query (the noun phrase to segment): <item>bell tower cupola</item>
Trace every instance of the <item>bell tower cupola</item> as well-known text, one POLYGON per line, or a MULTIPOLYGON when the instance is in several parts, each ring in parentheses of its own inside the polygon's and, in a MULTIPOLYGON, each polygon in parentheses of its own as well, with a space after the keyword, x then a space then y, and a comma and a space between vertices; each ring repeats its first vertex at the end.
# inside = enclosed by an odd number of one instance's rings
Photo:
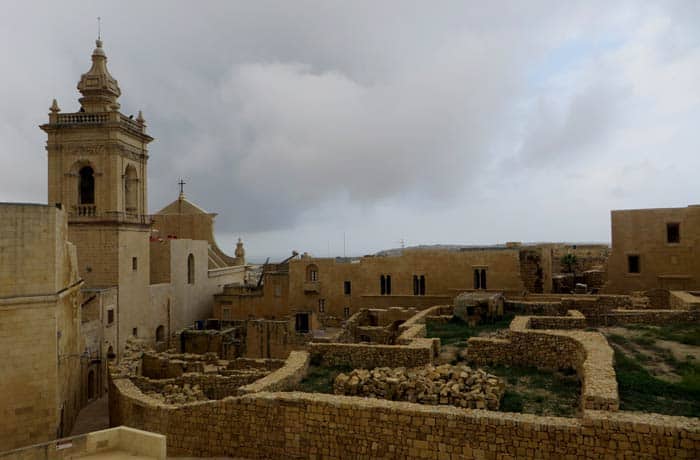
POLYGON ((107 57, 102 47, 103 43, 99 38, 96 42, 96 47, 92 54, 92 65, 88 72, 82 75, 78 83, 77 88, 83 96, 79 101, 83 111, 88 113, 101 112, 118 111, 120 106, 117 100, 121 93, 117 80, 110 74, 107 68, 107 57))

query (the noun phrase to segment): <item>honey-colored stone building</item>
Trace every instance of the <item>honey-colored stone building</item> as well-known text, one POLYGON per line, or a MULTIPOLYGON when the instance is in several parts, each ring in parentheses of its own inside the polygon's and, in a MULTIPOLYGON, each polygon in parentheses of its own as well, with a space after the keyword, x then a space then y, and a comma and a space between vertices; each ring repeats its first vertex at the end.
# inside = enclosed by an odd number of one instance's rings
POLYGON ((645 291, 653 289, 678 290, 695 290, 700 288, 700 206, 695 205, 682 208, 669 208, 611 211, 612 248, 608 264, 608 283, 605 290, 612 293, 626 293, 632 291, 645 291))
POLYGON ((66 212, 54 206, 27 204, 12 204, 2 203, 0 209, 0 330, 0 451, 45 441, 69 434, 74 420, 82 405, 81 384, 90 357, 85 351, 80 333, 81 323, 80 308, 82 280, 78 277, 75 247, 67 241, 68 229, 66 212))

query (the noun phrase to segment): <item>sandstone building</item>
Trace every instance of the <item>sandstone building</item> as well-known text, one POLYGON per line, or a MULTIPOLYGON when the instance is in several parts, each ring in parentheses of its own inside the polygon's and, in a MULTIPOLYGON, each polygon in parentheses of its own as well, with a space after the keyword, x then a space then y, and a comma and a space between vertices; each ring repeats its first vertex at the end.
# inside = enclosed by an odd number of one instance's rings
POLYGON ((700 206, 695 205, 682 208, 667 208, 611 211, 612 245, 608 271, 609 283, 606 289, 610 292, 621 293, 654 289, 679 290, 693 290, 700 289, 700 206))
POLYGON ((80 334, 80 308, 82 280, 78 277, 75 247, 67 239, 68 229, 66 212, 56 206, 2 203, 0 209, 0 313, 0 451, 44 441, 69 434, 74 419, 82 404, 81 381, 91 358, 84 350, 80 334))

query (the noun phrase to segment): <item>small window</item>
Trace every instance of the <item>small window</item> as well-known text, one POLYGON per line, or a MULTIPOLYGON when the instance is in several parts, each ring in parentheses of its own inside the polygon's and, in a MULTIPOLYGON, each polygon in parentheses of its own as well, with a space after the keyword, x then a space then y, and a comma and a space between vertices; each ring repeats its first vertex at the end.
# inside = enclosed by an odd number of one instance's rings
POLYGON ((350 314, 350 308, 348 307, 344 307, 343 311, 344 315, 345 318, 349 318, 350 314))
POLYGON ((638 255, 628 255, 628 273, 640 273, 640 256, 638 255))
POLYGON ((667 243, 680 243, 680 223, 667 223, 667 243))
POLYGON ((109 309, 108 311, 107 309, 107 322, 108 324, 112 324, 114 321, 114 311, 113 309, 109 309))
POLYGON ((426 295, 426 283, 425 276, 423 275, 421 275, 419 279, 419 294, 423 296, 426 295))
POLYGON ((195 280, 195 263, 194 256, 193 254, 189 254, 187 262, 187 283, 190 284, 194 284, 195 280))
POLYGON ((231 316, 231 308, 227 307, 225 308, 223 308, 223 312, 222 319, 225 320, 230 320, 231 316))
POLYGON ((138 262, 137 257, 132 257, 132 270, 135 271, 138 269, 138 262))
POLYGON ((487 269, 474 269, 474 289, 479 290, 479 289, 483 290, 487 289, 487 269))
POLYGON ((318 302, 318 309, 319 313, 321 313, 325 312, 325 299, 319 299, 318 302))
POLYGON ((278 281, 274 285, 274 296, 277 297, 281 297, 282 295, 282 288, 278 281))
POLYGON ((344 295, 348 296, 351 295, 351 281, 344 281, 344 295))
POLYGON ((318 267, 314 264, 312 264, 306 267, 306 277, 308 282, 317 282, 319 278, 318 267))
POLYGON ((380 294, 383 295, 391 295, 391 275, 381 275, 380 278, 380 294))
POLYGON ((419 280, 417 275, 413 275, 413 295, 419 295, 419 280))
POLYGON ((134 337, 138 337, 138 328, 134 327, 132 330, 132 334, 134 337))

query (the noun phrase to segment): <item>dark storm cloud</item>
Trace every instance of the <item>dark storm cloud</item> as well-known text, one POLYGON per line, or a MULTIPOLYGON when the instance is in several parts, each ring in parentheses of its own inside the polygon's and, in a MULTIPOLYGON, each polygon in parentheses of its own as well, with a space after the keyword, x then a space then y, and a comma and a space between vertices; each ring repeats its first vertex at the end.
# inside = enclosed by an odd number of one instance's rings
MULTIPOLYGON (((46 196, 44 134, 35 127, 44 121, 53 96, 65 111, 77 110, 76 79, 88 69, 96 16, 103 16, 103 35, 111 72, 120 81, 122 110, 128 114, 143 110, 154 141, 149 162, 149 203, 153 212, 177 196, 177 178, 185 177, 187 195, 206 209, 218 213, 219 232, 244 232, 270 245, 291 246, 287 239, 300 239, 299 249, 325 240, 334 222, 361 222, 384 246, 412 231, 414 242, 436 233, 435 227, 419 216, 430 211, 435 221, 449 220, 455 231, 438 233, 445 238, 494 241, 513 235, 499 229, 518 224, 518 238, 556 238, 514 217, 528 204, 526 190, 539 188, 537 169, 548 169, 550 189, 572 188, 552 174, 571 167, 571 159, 586 167, 585 188, 626 190, 626 196, 648 197, 636 182, 612 185, 603 171, 620 171, 637 161, 641 147, 670 146, 681 161, 691 164, 698 139, 688 115, 698 110, 696 83, 700 76, 697 2, 641 5, 637 2, 408 2, 130 2, 7 2, 0 23, 0 58, 5 66, 0 77, 0 158, 3 163, 1 200, 42 201, 46 196), (469 220, 473 216, 500 224, 483 232, 469 220), (294 233, 303 222, 305 236, 294 233), (524 187, 508 194, 514 183, 524 187)), ((590 207, 602 216, 591 239, 607 237, 607 211, 623 195, 600 193, 590 207)), ((555 201, 540 206, 541 218, 558 215, 555 201)), ((547 231, 565 232, 564 224, 546 226, 547 231)))

